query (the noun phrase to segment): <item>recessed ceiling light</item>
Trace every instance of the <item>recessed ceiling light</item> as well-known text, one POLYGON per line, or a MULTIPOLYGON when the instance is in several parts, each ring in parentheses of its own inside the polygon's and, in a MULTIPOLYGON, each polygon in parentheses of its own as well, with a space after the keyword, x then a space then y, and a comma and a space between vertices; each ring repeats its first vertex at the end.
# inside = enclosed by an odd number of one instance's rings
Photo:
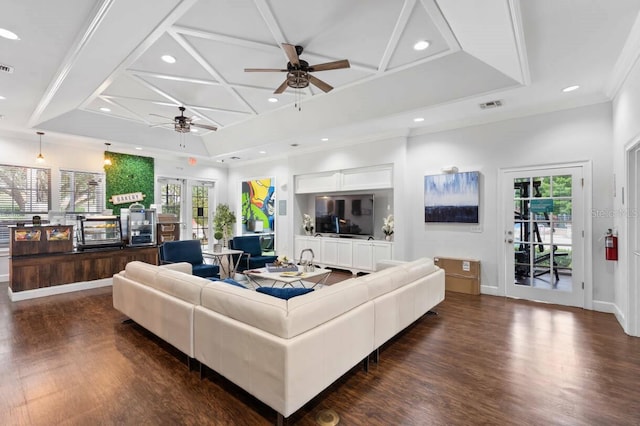
POLYGON ((0 37, 2 37, 11 40, 19 40, 19 37, 14 33, 13 32, 3 28, 0 28, 0 37))
POLYGON ((111 109, 106 107, 101 107, 100 110, 104 112, 111 112, 111 109))
POLYGON ((427 49, 430 45, 430 42, 425 40, 421 40, 417 42, 416 42, 413 47, 415 51, 416 50, 419 51, 427 49))
POLYGON ((573 85, 571 86, 565 87, 565 88, 561 90, 566 93, 567 92, 575 91, 576 90, 580 88, 580 86, 578 85, 573 85))
POLYGON ((164 55, 160 58, 165 62, 170 64, 174 64, 176 62, 176 58, 170 55, 164 55))
POLYGON ((224 163, 224 159, 219 159, 215 161, 218 163, 224 163))
POLYGON ((273 103, 277 103, 279 100, 277 98, 271 97, 272 98, 268 98, 268 102, 273 103))
POLYGON ((0 100, 4 100, 7 98, 5 97, 0 95, 0 100))
POLYGON ((191 129, 190 127, 190 131, 196 133, 200 130, 197 129, 192 127, 191 129))
POLYGON ((263 150, 259 151, 260 154, 266 154, 267 152, 263 150))
POLYGON ((325 142, 329 140, 329 138, 323 137, 325 138, 321 138, 321 141, 325 142))
POLYGON ((424 118, 422 117, 417 117, 412 120, 415 122, 423 122, 424 120, 424 118))
POLYGON ((135 147, 136 150, 141 150, 144 148, 140 147, 135 147))

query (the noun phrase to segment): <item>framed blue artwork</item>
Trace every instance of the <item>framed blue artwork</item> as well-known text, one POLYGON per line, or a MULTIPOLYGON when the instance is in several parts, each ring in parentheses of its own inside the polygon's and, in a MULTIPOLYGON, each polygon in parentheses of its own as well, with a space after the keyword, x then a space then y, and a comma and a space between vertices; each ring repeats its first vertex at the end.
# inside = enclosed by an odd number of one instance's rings
POLYGON ((428 175, 424 177, 424 206, 425 222, 472 223, 479 223, 479 172, 463 172, 450 174, 428 175))

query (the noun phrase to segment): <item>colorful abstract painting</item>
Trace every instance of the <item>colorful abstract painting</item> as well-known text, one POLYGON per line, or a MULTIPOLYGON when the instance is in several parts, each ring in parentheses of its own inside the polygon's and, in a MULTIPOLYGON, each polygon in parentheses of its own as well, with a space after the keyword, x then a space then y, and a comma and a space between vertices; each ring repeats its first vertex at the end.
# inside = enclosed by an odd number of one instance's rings
POLYGON ((425 222, 475 223, 479 223, 479 172, 464 172, 451 174, 432 175, 424 177, 424 200, 425 222))
POLYGON ((254 231, 256 222, 261 222, 263 231, 274 231, 275 201, 275 186, 274 179, 270 178, 251 180, 242 182, 242 223, 247 225, 247 229, 252 228, 254 231))

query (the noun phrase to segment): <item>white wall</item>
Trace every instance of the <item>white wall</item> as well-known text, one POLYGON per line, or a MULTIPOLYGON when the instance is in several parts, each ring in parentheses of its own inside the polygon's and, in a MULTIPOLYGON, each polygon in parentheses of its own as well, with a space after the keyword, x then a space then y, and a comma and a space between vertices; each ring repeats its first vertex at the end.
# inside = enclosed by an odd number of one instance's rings
MULTIPOLYGON (((634 255, 629 250, 630 236, 628 230, 629 221, 634 220, 633 212, 629 216, 628 191, 634 189, 627 180, 633 177, 628 176, 627 155, 627 150, 632 148, 640 142, 640 63, 637 61, 613 101, 613 119, 614 161, 613 165, 616 175, 617 195, 614 200, 614 211, 622 213, 615 216, 615 224, 619 234, 619 258, 615 271, 615 303, 619 310, 616 314, 626 332, 636 336, 640 336, 640 287, 637 281, 638 278, 628 274, 629 268, 633 268, 634 255), (627 196, 624 203, 621 195, 623 190, 627 196)), ((637 181, 634 185, 640 185, 637 181)))
POLYGON ((265 178, 275 178, 276 201, 275 228, 275 249, 278 254, 283 254, 293 257, 293 242, 288 237, 292 234, 291 225, 292 222, 291 217, 292 203, 289 199, 292 185, 289 180, 289 162, 284 158, 269 162, 257 162, 247 165, 230 168, 228 174, 227 197, 229 205, 236 214, 237 219, 235 235, 241 234, 241 217, 242 213, 241 198, 241 186, 243 181, 265 178), (284 216, 279 214, 278 204, 280 200, 287 200, 287 214, 284 216))
MULTIPOLYGON (((505 263, 500 257, 503 234, 499 224, 498 187, 499 170, 507 168, 582 161, 592 161, 593 179, 593 209, 609 211, 612 207, 612 124, 611 105, 606 103, 586 107, 499 122, 410 138, 407 149, 408 191, 404 207, 411 212, 410 223, 411 230, 410 257, 425 256, 447 256, 480 259, 483 286, 494 287, 492 293, 504 295, 504 289, 499 287, 499 269, 505 263), (481 171, 480 225, 444 224, 424 224, 423 177, 428 174, 439 174, 444 165, 457 165, 461 171, 481 171)), ((593 275, 593 301, 613 302, 615 297, 613 285, 613 264, 604 260, 603 243, 596 240, 613 224, 610 218, 592 218, 593 236, 590 242, 593 250, 592 269, 585 272, 593 275)))

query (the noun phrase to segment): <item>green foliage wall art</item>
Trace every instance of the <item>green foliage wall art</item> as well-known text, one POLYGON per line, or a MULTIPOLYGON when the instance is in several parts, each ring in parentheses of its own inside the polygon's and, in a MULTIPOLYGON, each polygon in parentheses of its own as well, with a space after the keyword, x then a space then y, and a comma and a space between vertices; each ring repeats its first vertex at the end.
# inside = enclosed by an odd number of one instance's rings
POLYGON ((131 203, 114 205, 110 200, 113 195, 141 192, 145 196, 144 200, 139 202, 147 208, 154 203, 154 158, 117 153, 109 151, 104 154, 111 159, 112 165, 105 166, 106 184, 106 205, 108 209, 113 209, 113 214, 119 215, 121 208, 128 208, 131 203))

